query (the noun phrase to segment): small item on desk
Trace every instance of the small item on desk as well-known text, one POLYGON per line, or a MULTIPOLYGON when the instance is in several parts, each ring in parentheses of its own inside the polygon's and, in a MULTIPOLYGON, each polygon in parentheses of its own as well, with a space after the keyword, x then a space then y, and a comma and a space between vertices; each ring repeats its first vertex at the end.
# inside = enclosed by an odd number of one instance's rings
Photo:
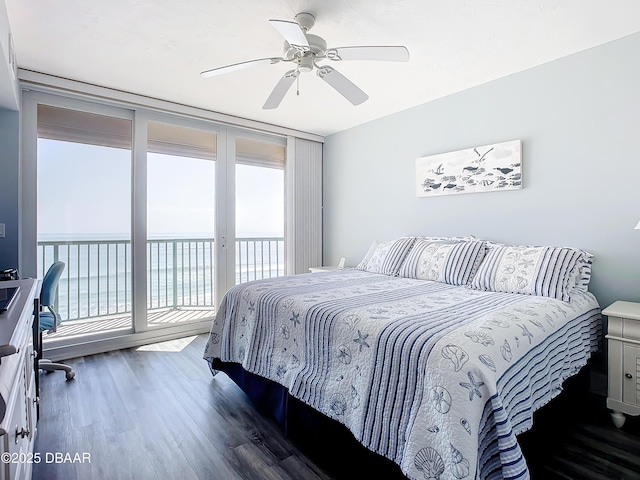
POLYGON ((0 281, 17 280, 19 279, 17 269, 13 268, 8 268, 10 269, 5 269, 1 271, 0 272, 0 281))
POLYGON ((0 288, 0 313, 7 311, 15 298, 16 298, 19 287, 10 287, 8 288, 0 288))

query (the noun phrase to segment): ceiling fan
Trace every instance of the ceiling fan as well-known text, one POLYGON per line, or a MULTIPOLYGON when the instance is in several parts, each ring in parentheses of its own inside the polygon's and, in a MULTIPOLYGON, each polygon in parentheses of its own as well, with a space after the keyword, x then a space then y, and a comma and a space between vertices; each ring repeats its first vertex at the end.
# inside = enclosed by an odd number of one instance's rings
POLYGON ((331 66, 318 64, 319 61, 329 60, 334 62, 352 60, 387 61, 405 62, 409 60, 409 52, 405 46, 356 46, 333 48, 327 48, 327 43, 323 38, 307 33, 315 25, 315 17, 308 13, 300 13, 295 16, 295 22, 282 20, 268 20, 285 39, 283 56, 258 59, 206 70, 201 73, 201 77, 211 77, 263 64, 274 64, 282 62, 291 62, 295 67, 284 74, 275 87, 263 106, 262 109, 274 109, 278 107, 291 86, 299 77, 300 73, 307 73, 316 70, 316 74, 354 105, 358 105, 370 98, 362 90, 331 66))

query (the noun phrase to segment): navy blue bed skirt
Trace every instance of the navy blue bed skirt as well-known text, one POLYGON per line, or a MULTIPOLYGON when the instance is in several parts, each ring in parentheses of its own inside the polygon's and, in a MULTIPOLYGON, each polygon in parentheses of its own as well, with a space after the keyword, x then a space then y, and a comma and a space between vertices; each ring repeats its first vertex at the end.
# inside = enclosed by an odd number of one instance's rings
POLYGON ((390 460, 371 451, 362 446, 345 426, 290 396, 286 388, 274 382, 244 370, 240 364, 223 362, 215 358, 210 364, 211 368, 225 373, 244 391, 261 414, 274 419, 283 429, 286 437, 295 442, 298 447, 323 469, 339 478, 353 478, 354 474, 361 475, 367 472, 375 473, 375 478, 396 479, 405 479, 398 465, 390 460), (339 465, 341 470, 331 471, 339 465))

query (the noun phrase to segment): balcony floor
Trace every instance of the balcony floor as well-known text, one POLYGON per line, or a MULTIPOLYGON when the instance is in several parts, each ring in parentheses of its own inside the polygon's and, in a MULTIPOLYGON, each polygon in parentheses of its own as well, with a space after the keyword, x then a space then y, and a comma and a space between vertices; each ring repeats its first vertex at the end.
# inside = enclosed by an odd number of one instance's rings
MULTIPOLYGON (((120 330, 128 331, 131 327, 131 313, 122 314, 66 321, 59 325, 55 333, 45 334, 45 342, 47 339, 54 340, 76 337, 93 334, 109 332, 120 330)), ((159 327, 173 325, 188 322, 208 319, 212 319, 215 314, 215 307, 182 307, 177 309, 169 308, 159 309, 155 309, 148 312, 148 324, 152 327, 159 327)))

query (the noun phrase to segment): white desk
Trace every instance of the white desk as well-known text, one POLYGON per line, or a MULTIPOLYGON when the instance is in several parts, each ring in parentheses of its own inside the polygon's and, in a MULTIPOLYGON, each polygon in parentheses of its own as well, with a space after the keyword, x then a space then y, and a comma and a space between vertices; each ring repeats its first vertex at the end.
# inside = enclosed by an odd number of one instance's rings
POLYGON ((3 460, 0 464, 0 480, 27 479, 31 477, 34 444, 36 432, 38 405, 36 359, 38 354, 33 347, 39 343, 37 316, 38 305, 36 300, 38 281, 34 279, 0 282, 0 288, 18 286, 20 287, 16 297, 6 312, 0 313, 0 455, 3 460))

